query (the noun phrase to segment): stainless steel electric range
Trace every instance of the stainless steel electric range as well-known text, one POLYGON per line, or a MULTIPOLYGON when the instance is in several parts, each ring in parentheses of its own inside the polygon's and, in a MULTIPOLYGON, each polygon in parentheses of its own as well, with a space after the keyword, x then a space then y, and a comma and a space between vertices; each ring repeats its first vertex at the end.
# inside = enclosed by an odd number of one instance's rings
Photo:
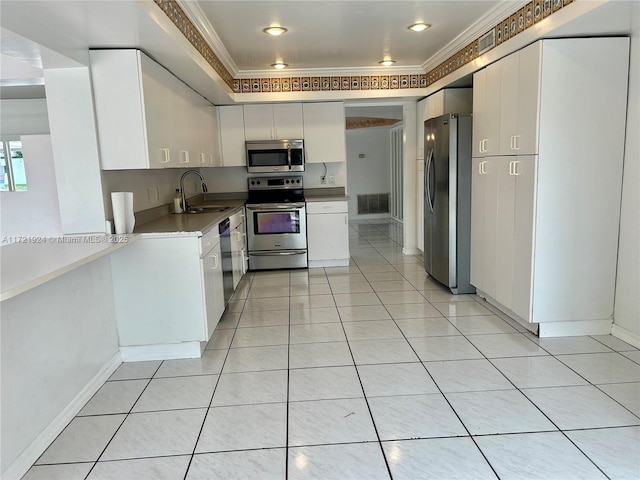
POLYGON ((303 180, 301 176, 286 176, 281 177, 254 177, 248 179, 248 199, 246 204, 247 218, 247 235, 249 262, 249 270, 304 268, 308 266, 307 254, 306 209, 303 187, 303 180))

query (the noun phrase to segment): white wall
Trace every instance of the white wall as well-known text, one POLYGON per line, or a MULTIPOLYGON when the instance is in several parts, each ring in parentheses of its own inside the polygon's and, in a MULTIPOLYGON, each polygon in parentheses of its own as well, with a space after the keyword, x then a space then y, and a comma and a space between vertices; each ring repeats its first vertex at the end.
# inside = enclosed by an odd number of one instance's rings
POLYGON ((42 99, 6 99, 0 100, 0 135, 46 134, 49 134, 49 125, 46 100, 42 99))
POLYGON ((631 41, 629 88, 623 184, 618 264, 614 316, 614 328, 613 333, 628 341, 634 342, 640 348, 640 137, 638 133, 640 129, 640 4, 635 3, 633 7, 631 41))
POLYGON ((58 197, 52 148, 50 135, 29 135, 21 137, 28 190, 17 192, 0 192, 0 234, 3 238, 7 237, 28 235, 57 236, 62 233, 58 201, 58 197))
POLYGON ((390 128, 375 127, 375 128, 349 129, 346 133, 347 168, 349 203, 349 218, 372 218, 374 215, 358 215, 357 204, 357 196, 361 194, 391 193, 390 176, 390 128), (364 154, 364 158, 359 158, 360 154, 364 154))

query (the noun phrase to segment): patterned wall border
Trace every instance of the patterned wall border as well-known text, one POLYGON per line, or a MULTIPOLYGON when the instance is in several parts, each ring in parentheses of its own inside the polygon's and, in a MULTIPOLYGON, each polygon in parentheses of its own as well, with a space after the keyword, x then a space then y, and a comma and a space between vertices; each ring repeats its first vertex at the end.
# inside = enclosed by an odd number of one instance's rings
MULTIPOLYGON (((415 75, 381 75, 326 77, 289 77, 242 79, 234 79, 175 0, 153 0, 157 4, 235 93, 284 93, 304 91, 375 90, 425 88, 478 57, 478 39, 473 41, 425 74, 415 75)), ((495 46, 501 44, 569 4, 575 0, 533 0, 514 14, 500 22, 487 32, 494 30, 495 46)))

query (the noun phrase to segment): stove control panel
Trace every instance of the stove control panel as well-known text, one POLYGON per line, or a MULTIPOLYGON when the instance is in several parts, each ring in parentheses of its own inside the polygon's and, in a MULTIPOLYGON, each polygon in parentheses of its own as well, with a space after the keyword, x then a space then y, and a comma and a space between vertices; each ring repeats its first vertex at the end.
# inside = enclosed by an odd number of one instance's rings
POLYGON ((288 176, 286 177, 256 177, 248 178, 248 189, 251 190, 274 189, 299 189, 303 188, 303 176, 288 176))

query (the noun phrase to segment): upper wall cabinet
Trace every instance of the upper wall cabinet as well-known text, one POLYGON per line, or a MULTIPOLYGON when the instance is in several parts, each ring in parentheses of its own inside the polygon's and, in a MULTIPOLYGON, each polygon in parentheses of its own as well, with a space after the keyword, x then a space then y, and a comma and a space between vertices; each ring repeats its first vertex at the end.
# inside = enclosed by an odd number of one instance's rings
POLYGON ((473 140, 472 157, 479 157, 499 155, 500 142, 499 138, 500 130, 501 81, 501 62, 497 62, 477 72, 473 76, 473 140))
POLYGON ((250 141, 255 140, 269 140, 302 139, 304 134, 303 125, 303 111, 301 103, 289 103, 285 104, 270 104, 248 105, 244 105, 244 118, 245 138, 250 141))
POLYGON ((106 170, 117 169, 142 169, 174 167, 179 168, 201 166, 219 161, 219 142, 215 108, 208 102, 165 69, 138 50, 130 49, 120 50, 94 50, 90 52, 93 91, 102 167, 106 170))
POLYGON ((220 166, 246 166, 245 137, 244 114, 243 105, 218 106, 218 114, 222 160, 220 166))
POLYGON ((305 149, 305 159, 307 163, 341 162, 346 161, 346 135, 344 103, 340 102, 327 102, 323 103, 303 103, 303 114, 305 149))

